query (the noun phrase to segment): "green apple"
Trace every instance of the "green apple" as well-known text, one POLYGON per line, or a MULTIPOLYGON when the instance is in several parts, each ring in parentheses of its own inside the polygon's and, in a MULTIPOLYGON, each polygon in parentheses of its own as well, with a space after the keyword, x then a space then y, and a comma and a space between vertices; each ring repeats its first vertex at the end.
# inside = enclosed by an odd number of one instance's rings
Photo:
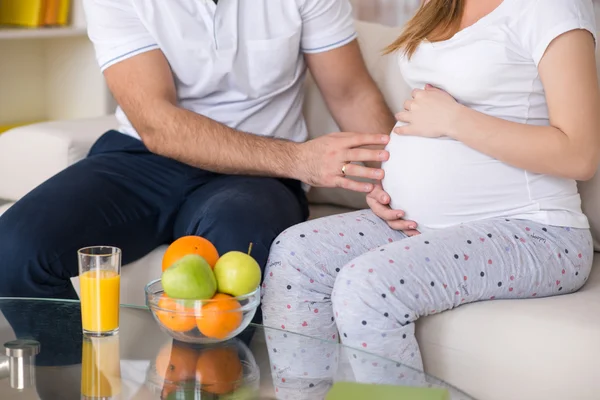
POLYGON ((218 292, 228 294, 236 297, 248 294, 254 291, 259 286, 261 277, 261 270, 255 259, 249 255, 238 251, 230 251, 220 257, 214 267, 214 272, 217 282, 217 288, 218 292))
POLYGON ((195 299, 200 300, 212 298, 216 292, 217 285, 214 273, 206 260, 199 255, 191 254, 181 258, 174 263, 162 273, 162 285, 165 292, 169 297, 177 299, 195 299))
POLYGON ((202 398, 202 394, 200 390, 192 389, 179 390, 175 392, 171 392, 166 398, 165 400, 199 400, 202 398))
POLYGON ((259 399, 259 391, 257 388, 247 387, 242 387, 231 393, 220 397, 221 400, 255 400, 259 399))

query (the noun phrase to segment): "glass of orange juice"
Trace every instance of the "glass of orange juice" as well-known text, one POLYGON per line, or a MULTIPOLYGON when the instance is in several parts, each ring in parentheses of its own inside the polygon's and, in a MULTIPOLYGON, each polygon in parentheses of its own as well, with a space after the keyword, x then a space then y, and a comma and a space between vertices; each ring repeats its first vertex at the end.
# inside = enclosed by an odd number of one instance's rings
POLYGON ((82 323, 83 333, 92 336, 110 336, 118 333, 119 325, 120 282, 121 260, 121 250, 115 247, 105 246, 84 247, 78 251, 79 265, 80 293, 82 323))
POLYGON ((110 337, 90 337, 84 336, 82 346, 82 366, 81 389, 82 399, 86 400, 107 399, 116 399, 120 398, 121 390, 121 377, 120 358, 119 335, 115 335, 110 337))

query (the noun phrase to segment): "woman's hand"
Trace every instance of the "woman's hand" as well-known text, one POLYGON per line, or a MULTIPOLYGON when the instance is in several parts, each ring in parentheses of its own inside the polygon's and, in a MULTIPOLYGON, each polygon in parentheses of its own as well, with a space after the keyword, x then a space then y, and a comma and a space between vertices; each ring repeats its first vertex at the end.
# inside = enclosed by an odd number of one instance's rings
POLYGON ((418 89, 413 90, 412 95, 412 100, 407 100, 404 104, 405 110, 395 114, 398 121, 406 123, 406 125, 394 128, 394 132, 400 135, 418 136, 432 138, 436 138, 449 135, 457 119, 458 112, 461 106, 455 99, 446 92, 427 84, 424 90, 418 89))
POLYGON ((379 183, 374 185, 374 189, 367 195, 367 202, 374 214, 386 222, 390 228, 404 232, 408 236, 414 236, 421 233, 416 230, 417 224, 413 221, 409 221, 402 219, 406 213, 400 210, 392 210, 389 204, 391 200, 389 195, 383 190, 382 185, 379 183))

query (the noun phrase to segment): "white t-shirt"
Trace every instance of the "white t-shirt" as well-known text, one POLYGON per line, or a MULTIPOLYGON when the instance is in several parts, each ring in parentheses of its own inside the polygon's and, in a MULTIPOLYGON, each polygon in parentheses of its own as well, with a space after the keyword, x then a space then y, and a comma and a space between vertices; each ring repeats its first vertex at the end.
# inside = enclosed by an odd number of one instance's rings
MULTIPOLYGON (((399 58, 400 71, 411 88, 422 88, 428 83, 450 93, 460 103, 485 114, 515 122, 536 125, 549 125, 549 115, 544 91, 537 68, 549 44, 562 33, 577 29, 586 29, 596 36, 595 19, 591 0, 505 0, 498 8, 473 25, 461 31, 449 40, 433 43, 423 42, 409 61, 401 52, 399 58)), ((582 213, 580 197, 574 180, 533 173, 509 165, 476 151, 460 142, 446 138, 436 139, 393 135, 388 147, 391 154, 389 161, 384 164, 385 173, 384 188, 391 195, 393 208, 405 210, 408 218, 417 222, 421 231, 446 227, 466 222, 496 217, 527 219, 550 225, 589 228, 587 217, 582 213)))
MULTIPOLYGON (((84 0, 89 36, 95 47, 98 62, 103 70, 114 64, 146 51, 161 49, 170 64, 175 80, 180 106, 236 129, 256 134, 300 141, 306 140, 307 132, 302 113, 303 93, 302 89, 306 68, 302 54, 324 52, 345 45, 356 38, 349 0, 222 0, 216 5, 213 0, 84 0)), ((117 113, 121 132, 140 138, 119 107, 117 113)))

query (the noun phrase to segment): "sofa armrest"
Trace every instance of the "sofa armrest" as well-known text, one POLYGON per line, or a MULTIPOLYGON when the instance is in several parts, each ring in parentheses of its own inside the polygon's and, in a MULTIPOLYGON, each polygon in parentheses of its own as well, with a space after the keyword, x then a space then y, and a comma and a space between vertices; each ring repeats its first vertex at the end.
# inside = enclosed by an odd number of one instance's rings
POLYGON ((47 122, 34 124, 13 129, 6 132, 0 136, 0 198, 16 201, 40 184, 62 170, 85 157, 93 143, 105 132, 118 126, 114 115, 97 118, 47 122))

